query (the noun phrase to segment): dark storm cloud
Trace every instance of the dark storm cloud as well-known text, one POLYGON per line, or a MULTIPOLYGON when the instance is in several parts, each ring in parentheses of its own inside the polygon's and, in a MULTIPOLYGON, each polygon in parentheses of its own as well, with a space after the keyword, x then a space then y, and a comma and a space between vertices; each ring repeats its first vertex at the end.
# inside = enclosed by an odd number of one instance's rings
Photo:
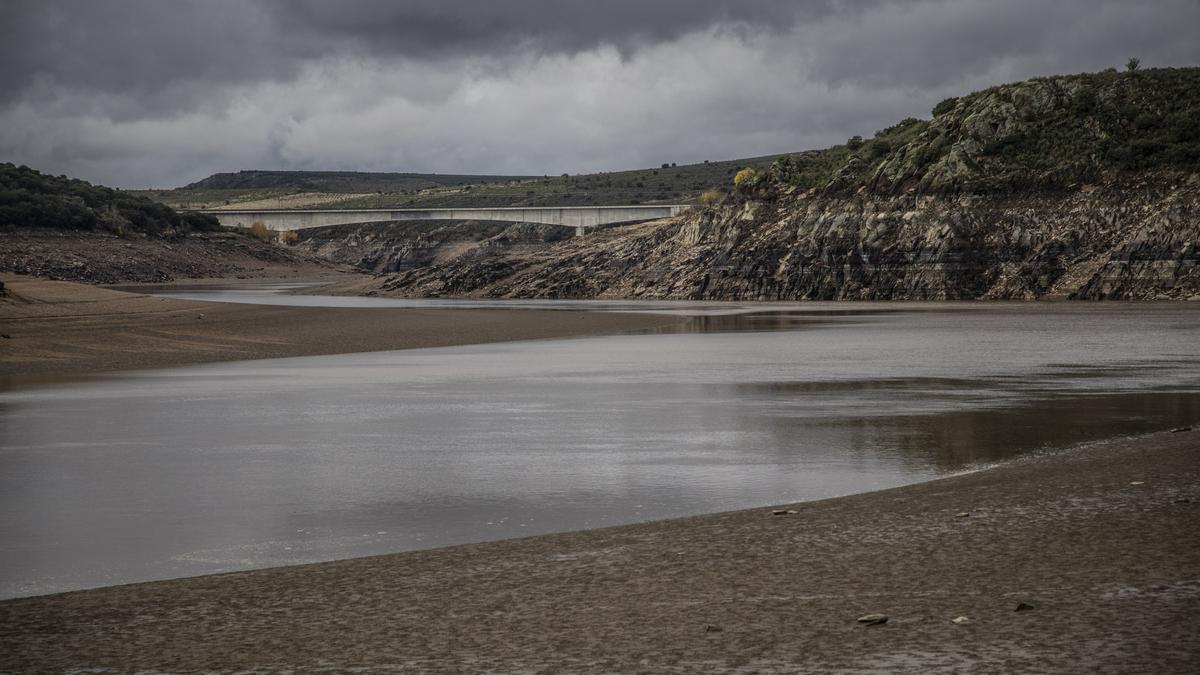
POLYGON ((608 44, 629 52, 643 45, 672 40, 692 31, 716 25, 747 30, 785 30, 798 22, 836 14, 857 12, 877 2, 821 0, 800 3, 793 0, 573 0, 531 0, 523 2, 443 2, 426 0, 402 3, 372 0, 333 4, 319 0, 268 0, 267 4, 286 26, 333 33, 366 43, 371 49, 417 58, 451 54, 503 53, 523 49, 573 53, 608 44))
POLYGON ((119 0, 105 2, 75 1, 14 0, 3 3, 3 41, 0 45, 0 87, 20 95, 50 98, 64 88, 99 92, 109 97, 134 96, 147 105, 147 113, 157 108, 156 99, 182 97, 176 106, 187 107, 193 102, 192 90, 199 84, 210 85, 293 77, 303 60, 320 56, 319 49, 290 38, 279 30, 275 16, 254 4, 226 0, 170 2, 119 0))
POLYGON ((797 3, 784 0, 745 0, 735 3, 712 0, 532 0, 524 2, 423 0, 400 2, 384 0, 60 0, 10 0, 3 3, 0 84, 5 91, 20 93, 38 87, 65 86, 152 97, 156 92, 185 89, 188 83, 221 84, 292 77, 305 61, 336 55, 432 59, 485 55, 501 57, 530 50, 573 53, 609 43, 627 52, 716 24, 751 31, 785 30, 798 20, 863 9, 864 2, 848 4, 829 0, 797 3))
POLYGON ((939 98, 1030 76, 1118 67, 1132 55, 1148 66, 1198 65, 1198 0, 823 0, 811 2, 784 0, 409 0, 0 0, 0 158, 123 186, 180 184, 219 170, 246 168, 331 168, 460 172, 561 173, 746 156, 819 146, 886 126, 904 116, 925 114, 939 98))

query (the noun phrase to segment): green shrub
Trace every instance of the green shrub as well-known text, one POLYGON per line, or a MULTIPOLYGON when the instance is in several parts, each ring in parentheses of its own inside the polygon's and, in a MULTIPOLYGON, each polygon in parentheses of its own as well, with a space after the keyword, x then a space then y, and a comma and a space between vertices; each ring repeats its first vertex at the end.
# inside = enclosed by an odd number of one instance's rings
POLYGON ((956 106, 959 99, 954 97, 950 97, 943 100, 936 104, 932 110, 933 117, 938 117, 953 110, 956 106))
POLYGON ((220 225, 213 216, 194 213, 180 213, 163 204, 127 192, 90 184, 85 181, 44 174, 27 167, 4 163, 0 167, 0 226, 23 228, 81 229, 123 233, 162 234, 220 230, 220 225))
POLYGON ((1097 93, 1095 88, 1089 85, 1086 85, 1079 88, 1072 96, 1071 107, 1072 112, 1078 115, 1083 115, 1093 112, 1097 106, 1097 93))

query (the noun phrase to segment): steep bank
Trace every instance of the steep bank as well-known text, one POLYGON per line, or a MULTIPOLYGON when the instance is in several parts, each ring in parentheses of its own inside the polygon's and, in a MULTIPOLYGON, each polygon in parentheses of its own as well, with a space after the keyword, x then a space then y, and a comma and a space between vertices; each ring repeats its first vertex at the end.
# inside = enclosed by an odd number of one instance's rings
POLYGON ((1200 296, 1200 274, 1196 270, 1200 232, 1200 68, 1043 77, 940 102, 931 121, 907 119, 866 140, 856 137, 842 145, 782 158, 763 171, 747 169, 736 176, 734 192, 675 220, 615 229, 529 251, 505 252, 477 260, 452 260, 379 278, 363 291, 406 296, 665 298, 742 300, 859 299, 1186 299, 1200 296))
POLYGON ((337 266, 322 259, 236 233, 224 232, 201 232, 169 236, 139 235, 118 235, 100 231, 45 229, 22 229, 0 235, 0 272, 87 283, 108 284, 127 282, 165 282, 177 279, 283 277, 323 277, 339 274, 337 266))

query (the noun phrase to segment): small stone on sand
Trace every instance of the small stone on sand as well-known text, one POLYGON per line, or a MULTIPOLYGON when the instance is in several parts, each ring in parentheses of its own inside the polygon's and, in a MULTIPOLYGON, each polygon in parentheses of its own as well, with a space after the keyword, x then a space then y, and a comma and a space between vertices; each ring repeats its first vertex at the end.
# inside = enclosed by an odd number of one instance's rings
POLYGON ((970 623, 970 619, 965 616, 959 616, 952 620, 952 623, 959 625, 970 623))
POLYGON ((1015 612, 1021 612, 1033 610, 1034 606, 1030 604, 1024 602, 1020 602, 1014 609, 1015 612))

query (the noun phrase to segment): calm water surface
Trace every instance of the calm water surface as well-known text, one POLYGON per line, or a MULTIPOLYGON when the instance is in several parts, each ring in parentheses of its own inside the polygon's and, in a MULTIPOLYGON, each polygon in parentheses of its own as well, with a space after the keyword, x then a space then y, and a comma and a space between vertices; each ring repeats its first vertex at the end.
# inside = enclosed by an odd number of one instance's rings
MULTIPOLYGON (((0 598, 137 581, 399 551, 834 496, 921 481, 1047 448, 1200 421, 1200 305, 873 305, 821 303, 794 306, 705 303, 607 303, 598 308, 674 312, 696 316, 687 331, 247 362, 125 374, 89 383, 0 392, 0 598)), ((371 299, 319 299, 207 290, 188 296, 288 303, 361 304, 371 299)), ((450 301, 401 301, 404 305, 462 306, 450 301)))

